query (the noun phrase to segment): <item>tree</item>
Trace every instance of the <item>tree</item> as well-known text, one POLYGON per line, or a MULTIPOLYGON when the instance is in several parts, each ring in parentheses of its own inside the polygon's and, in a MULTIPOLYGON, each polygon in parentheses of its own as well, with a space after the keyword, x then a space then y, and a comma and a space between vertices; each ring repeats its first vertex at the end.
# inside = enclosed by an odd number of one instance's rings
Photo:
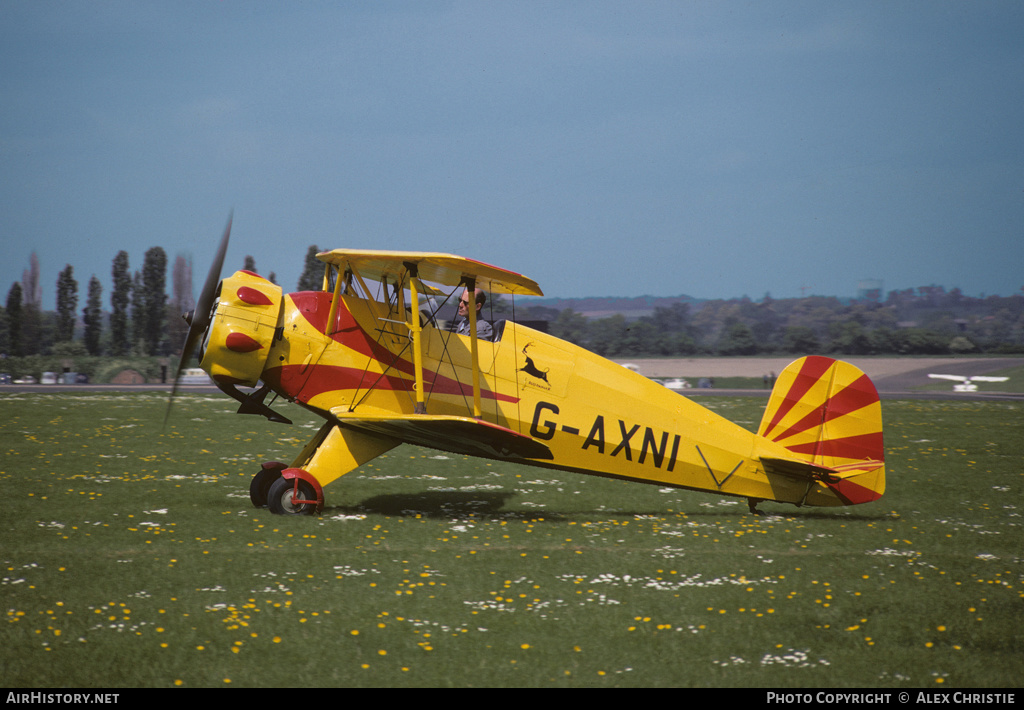
POLYGON ((84 328, 84 337, 85 347, 89 355, 100 355, 100 340, 102 325, 102 284, 94 274, 89 281, 86 305, 82 312, 84 328))
POLYGON ((20 283, 15 282, 9 291, 6 302, 6 313, 8 321, 8 335, 9 351, 12 356, 22 356, 22 348, 21 344, 23 317, 23 290, 20 283))
POLYGON ((180 312, 184 313, 194 308, 195 304, 193 294, 192 271, 192 260, 180 254, 176 257, 172 272, 172 303, 180 312))
POLYGON ((133 351, 141 347, 144 340, 146 319, 145 306, 145 297, 141 272, 136 270, 132 278, 131 299, 131 345, 133 351))
POLYGON ((55 335, 55 342, 68 342, 73 340, 78 300, 78 284, 73 275, 73 267, 69 264, 60 272, 57 282, 57 327, 55 335))
POLYGON ((41 306, 42 291, 39 279, 40 270, 37 253, 33 252, 30 256, 30 264, 29 268, 23 271, 22 282, 22 298, 24 306, 34 306, 38 308, 41 306))
POLYGON ((145 253, 142 274, 143 302, 143 336, 147 353, 152 356, 158 354, 165 331, 167 297, 166 292, 166 277, 167 257, 165 251, 160 247, 152 247, 145 253))
POLYGON ((753 355, 759 350, 753 335, 751 328, 741 321, 733 320, 726 327, 718 342, 717 347, 718 352, 723 355, 753 355))
POLYGON ((22 300, 20 340, 21 355, 30 355, 39 353, 42 348, 44 338, 41 308, 42 293, 39 278, 40 267, 37 255, 34 251, 30 256, 30 267, 23 271, 21 288, 22 300))
POLYGON ((298 282, 297 291, 317 291, 322 289, 323 280, 324 266, 315 256, 320 251, 316 245, 311 245, 308 249, 304 264, 304 268, 298 282))
POLYGON ((830 351, 851 355, 857 355, 870 354, 872 347, 871 341, 861 324, 853 320, 837 321, 829 326, 830 343, 829 347, 830 351))
POLYGON ((570 308, 566 308, 559 313, 556 319, 550 322, 550 328, 552 335, 577 345, 585 346, 588 326, 586 317, 570 308))
POLYGON ((249 271, 253 273, 257 273, 254 257, 250 255, 246 255, 244 261, 243 270, 249 271))
POLYGON ((184 344, 187 337, 188 323, 180 316, 194 310, 196 304, 193 296, 192 277, 192 260, 180 254, 176 257, 172 272, 172 300, 167 313, 168 322, 167 335, 171 345, 176 352, 180 344, 184 344))
POLYGON ((812 354, 818 353, 820 349, 820 344, 814 332, 814 330, 806 326, 793 325, 786 328, 783 337, 782 346, 785 351, 789 353, 812 354))
POLYGON ((622 353, 627 342, 628 326, 625 318, 621 313, 605 318, 588 321, 587 340, 591 351, 605 357, 612 357, 622 353))
POLYGON ((115 256, 112 267, 112 281, 110 325, 111 337, 111 352, 116 355, 123 355, 129 353, 131 341, 128 324, 128 311, 131 300, 132 280, 129 269, 129 260, 127 252, 122 250, 115 256))

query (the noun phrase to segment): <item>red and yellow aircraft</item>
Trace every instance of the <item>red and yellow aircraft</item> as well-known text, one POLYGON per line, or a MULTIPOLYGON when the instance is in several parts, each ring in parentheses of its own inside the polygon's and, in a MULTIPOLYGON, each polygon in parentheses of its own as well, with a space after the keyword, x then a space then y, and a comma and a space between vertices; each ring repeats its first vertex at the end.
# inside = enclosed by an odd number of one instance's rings
POLYGON ((291 463, 265 462, 251 483, 251 501, 281 515, 321 512, 325 488, 347 472, 402 443, 522 464, 746 498, 753 513, 761 500, 816 506, 843 506, 875 501, 884 493, 885 474, 880 400, 870 379, 851 364, 816 356, 795 360, 778 378, 757 433, 750 432, 674 391, 577 346, 511 320, 494 322, 491 341, 478 337, 477 289, 504 295, 543 295, 537 284, 526 276, 450 254, 340 249, 317 254, 325 266, 322 290, 283 294, 281 288, 252 272, 239 271, 221 281, 219 276, 230 232, 230 220, 195 311, 186 316, 190 326, 178 371, 182 371, 197 344, 201 365, 220 389, 240 402, 239 413, 260 414, 274 421, 288 421, 263 402, 271 392, 304 407, 326 420, 320 430, 291 463), (458 334, 436 322, 436 298, 468 299, 469 335, 458 334))

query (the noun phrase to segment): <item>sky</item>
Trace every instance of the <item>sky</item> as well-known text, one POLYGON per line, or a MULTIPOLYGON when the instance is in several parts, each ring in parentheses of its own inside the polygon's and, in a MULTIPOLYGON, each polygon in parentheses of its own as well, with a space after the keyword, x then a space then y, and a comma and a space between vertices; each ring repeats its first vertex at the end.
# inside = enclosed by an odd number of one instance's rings
POLYGON ((308 247, 446 251, 529 275, 551 296, 692 296, 696 298, 854 296, 860 280, 881 279, 884 291, 937 284, 972 296, 1020 294, 1024 279, 1024 3, 985 1, 568 1, 254 2, 247 0, 0 2, 0 270, 2 299, 37 253, 45 308, 54 308, 58 272, 73 265, 82 309, 89 276, 99 276, 109 308, 111 260, 124 249, 137 270, 151 246, 191 258, 198 290, 230 213, 235 216, 225 271, 241 268, 246 255, 294 291, 308 247))

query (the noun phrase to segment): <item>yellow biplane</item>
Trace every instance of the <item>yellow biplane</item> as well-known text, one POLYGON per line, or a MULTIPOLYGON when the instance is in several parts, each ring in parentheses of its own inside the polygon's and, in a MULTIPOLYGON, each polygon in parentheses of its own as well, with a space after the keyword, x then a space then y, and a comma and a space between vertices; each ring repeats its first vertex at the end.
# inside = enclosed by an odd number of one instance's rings
POLYGON ((885 475, 880 400, 870 379, 851 364, 815 356, 797 359, 780 374, 756 434, 639 374, 574 345, 510 319, 485 324, 476 307, 478 289, 500 295, 543 295, 537 284, 526 276, 450 254, 340 249, 317 254, 325 266, 322 290, 284 294, 279 286, 246 270, 219 280, 231 226, 229 221, 195 311, 187 315, 189 331, 178 368, 179 376, 197 345, 200 364, 221 390, 240 402, 238 412, 289 422, 264 401, 272 393, 323 417, 324 425, 292 462, 264 462, 250 484, 251 501, 278 514, 314 513, 324 509, 324 488, 348 472, 402 443, 521 464, 746 498, 753 513, 762 500, 814 506, 852 505, 876 500, 884 493, 885 475), (468 336, 460 334, 439 320, 437 302, 455 298, 467 301, 468 336))

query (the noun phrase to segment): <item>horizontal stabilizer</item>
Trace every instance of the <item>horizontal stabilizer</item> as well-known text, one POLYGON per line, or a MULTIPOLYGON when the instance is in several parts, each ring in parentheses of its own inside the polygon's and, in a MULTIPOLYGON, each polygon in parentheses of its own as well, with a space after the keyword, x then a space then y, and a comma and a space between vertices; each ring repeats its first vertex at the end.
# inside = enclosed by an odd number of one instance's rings
POLYGON ((812 479, 817 480, 826 480, 837 472, 829 467, 818 465, 810 461, 802 460, 767 457, 759 457, 767 474, 776 474, 804 480, 812 479))
POLYGON ((834 482, 856 476, 867 472, 876 470, 884 465, 884 461, 876 460, 866 460, 834 467, 830 467, 803 460, 768 457, 761 456, 760 460, 765 468, 766 473, 782 475, 805 480, 810 479, 820 480, 824 482, 834 482))
POLYGON ((396 438, 410 444, 448 451, 453 453, 490 458, 509 459, 534 459, 551 460, 553 456, 549 448, 544 444, 505 427, 470 417, 420 414, 403 414, 355 412, 345 411, 344 406, 330 410, 341 425, 396 438))

